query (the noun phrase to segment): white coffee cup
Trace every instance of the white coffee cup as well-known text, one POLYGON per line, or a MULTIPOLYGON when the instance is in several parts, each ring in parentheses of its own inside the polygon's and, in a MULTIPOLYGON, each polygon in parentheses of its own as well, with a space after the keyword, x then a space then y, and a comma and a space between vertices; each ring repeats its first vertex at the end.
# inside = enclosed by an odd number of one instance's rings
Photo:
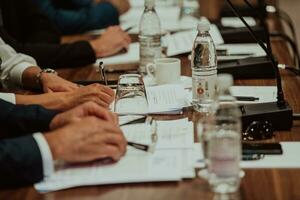
POLYGON ((180 83, 181 69, 181 63, 180 59, 174 58, 160 58, 154 60, 154 63, 149 63, 146 67, 147 72, 148 76, 149 76, 154 79, 155 83, 159 85, 162 84, 180 83))

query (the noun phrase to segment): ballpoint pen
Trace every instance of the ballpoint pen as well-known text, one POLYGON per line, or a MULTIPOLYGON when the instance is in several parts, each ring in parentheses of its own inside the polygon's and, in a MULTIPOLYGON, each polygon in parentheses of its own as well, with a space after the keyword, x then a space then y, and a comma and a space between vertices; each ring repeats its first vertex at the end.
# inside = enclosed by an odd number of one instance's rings
POLYGON ((101 71, 102 79, 103 79, 106 86, 108 85, 107 80, 105 69, 105 67, 102 61, 99 63, 99 70, 101 71))
POLYGON ((147 145, 138 143, 132 142, 127 141, 127 145, 135 148, 136 149, 147 152, 153 153, 154 151, 154 145, 147 145))

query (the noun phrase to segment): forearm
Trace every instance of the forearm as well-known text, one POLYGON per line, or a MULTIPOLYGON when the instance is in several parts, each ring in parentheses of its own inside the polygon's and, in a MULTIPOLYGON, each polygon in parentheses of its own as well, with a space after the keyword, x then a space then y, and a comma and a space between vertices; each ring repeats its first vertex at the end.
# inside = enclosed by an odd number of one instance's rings
POLYGON ((14 105, 10 103, 0 100, 0 108, 1 112, 0 119, 0 123, 2 136, 7 135, 10 137, 18 136, 34 132, 41 131, 45 131, 49 129, 49 125, 52 120, 58 113, 57 111, 49 110, 43 108, 43 107, 35 105, 28 106, 18 105, 14 105))
POLYGON ((59 92, 55 93, 48 93, 36 95, 16 95, 16 104, 27 105, 31 105, 33 104, 40 105, 48 109, 55 110, 64 110, 69 107, 68 102, 68 93, 66 92, 59 92))
POLYGON ((16 186, 32 184, 39 181, 43 179, 43 167, 41 155, 38 147, 33 137, 31 136, 26 136, 24 137, 20 137, 12 139, 2 140, 0 142, 0 186, 16 186))

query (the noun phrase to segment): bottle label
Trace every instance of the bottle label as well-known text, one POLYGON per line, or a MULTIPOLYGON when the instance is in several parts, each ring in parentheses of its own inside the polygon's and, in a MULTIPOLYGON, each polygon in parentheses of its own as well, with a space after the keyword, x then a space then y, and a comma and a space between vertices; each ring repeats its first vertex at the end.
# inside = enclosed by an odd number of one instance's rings
POLYGON ((193 74, 193 100, 210 99, 211 99, 215 98, 217 87, 217 70, 211 70, 213 71, 203 72, 197 72, 197 74, 193 74))

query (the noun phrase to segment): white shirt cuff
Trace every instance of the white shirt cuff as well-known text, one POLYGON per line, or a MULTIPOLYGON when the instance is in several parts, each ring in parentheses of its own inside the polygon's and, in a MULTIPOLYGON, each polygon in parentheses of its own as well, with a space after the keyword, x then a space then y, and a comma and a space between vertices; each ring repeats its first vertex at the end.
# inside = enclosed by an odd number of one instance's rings
POLYGON ((35 66, 33 63, 26 62, 22 62, 16 65, 15 66, 11 71, 10 76, 10 80, 11 82, 16 84, 22 86, 22 79, 23 73, 27 68, 35 66))
POLYGON ((0 93, 0 99, 2 99, 13 104, 16 104, 16 97, 14 93, 0 93))
POLYGON ((43 165, 43 169, 44 177, 49 177, 54 171, 54 164, 52 154, 48 144, 46 140, 42 134, 40 133, 34 133, 33 136, 38 145, 39 149, 40 149, 43 165))

